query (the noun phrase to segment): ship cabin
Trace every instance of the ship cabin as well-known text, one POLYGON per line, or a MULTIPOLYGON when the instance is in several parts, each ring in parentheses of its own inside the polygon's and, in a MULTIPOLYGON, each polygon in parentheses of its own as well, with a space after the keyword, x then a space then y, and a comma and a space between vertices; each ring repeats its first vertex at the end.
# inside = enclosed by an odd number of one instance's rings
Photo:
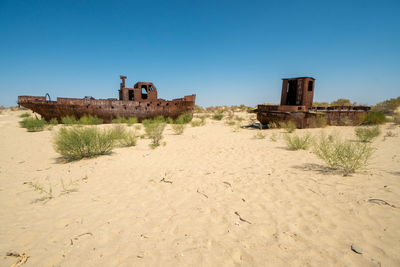
POLYGON ((148 102, 152 101, 156 101, 158 98, 157 94, 157 90, 153 83, 149 82, 138 82, 132 87, 134 88, 126 88, 125 86, 125 82, 126 76, 120 76, 121 80, 119 92, 119 100, 128 101, 148 102))
POLYGON ((283 111, 293 112, 298 111, 306 111, 312 108, 313 100, 314 93, 315 79, 311 77, 298 77, 296 78, 286 78, 282 79, 282 87, 281 100, 279 109, 283 111))

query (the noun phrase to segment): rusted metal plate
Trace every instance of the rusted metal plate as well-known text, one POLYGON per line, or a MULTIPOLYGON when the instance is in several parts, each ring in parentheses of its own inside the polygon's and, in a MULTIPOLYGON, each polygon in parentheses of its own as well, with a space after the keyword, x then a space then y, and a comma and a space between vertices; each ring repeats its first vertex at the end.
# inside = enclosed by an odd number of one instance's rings
POLYGON ((90 115, 100 117, 106 124, 119 116, 127 118, 132 117, 136 117, 140 121, 161 115, 165 117, 170 117, 174 119, 180 115, 186 113, 192 116, 195 104, 196 95, 191 95, 169 101, 157 98, 157 90, 153 83, 143 82, 136 83, 133 88, 125 88, 125 76, 121 76, 122 81, 120 85, 119 94, 119 100, 113 99, 95 99, 91 97, 86 97, 82 99, 72 98, 57 98, 57 101, 51 101, 50 98, 38 96, 18 96, 18 104, 24 107, 28 108, 37 113, 47 120, 52 118, 56 118, 60 121, 62 117, 69 116, 73 116, 78 119, 85 115, 90 115))

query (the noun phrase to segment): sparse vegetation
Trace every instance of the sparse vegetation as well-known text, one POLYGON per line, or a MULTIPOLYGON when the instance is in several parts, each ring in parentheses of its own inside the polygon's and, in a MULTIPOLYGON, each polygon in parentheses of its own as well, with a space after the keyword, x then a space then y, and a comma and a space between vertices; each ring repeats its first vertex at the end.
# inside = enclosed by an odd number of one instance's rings
POLYGON ((356 127, 355 129, 355 133, 359 141, 364 142, 369 142, 371 141, 378 136, 381 132, 379 126, 375 126, 373 127, 356 127))
POLYGON ((52 186, 50 183, 48 189, 46 189, 44 185, 38 183, 28 182, 29 183, 25 183, 35 191, 39 192, 40 196, 41 195, 43 196, 40 198, 35 200, 34 202, 44 201, 48 201, 54 198, 52 186))
POLYGON ((276 133, 274 133, 270 136, 270 140, 274 142, 276 142, 278 139, 278 137, 276 133))
POLYGON ((344 141, 337 136, 332 136, 321 135, 320 139, 314 144, 314 153, 326 163, 330 168, 335 169, 342 171, 345 176, 356 171, 358 169, 366 166, 373 152, 373 148, 368 143, 344 141))
POLYGON ((400 96, 396 98, 392 98, 376 104, 373 108, 374 111, 381 112, 385 114, 390 115, 394 114, 398 107, 400 107, 400 96))
POLYGON ((303 136, 285 134, 285 140, 287 145, 289 149, 294 150, 301 150, 299 149, 305 150, 309 148, 313 140, 312 136, 308 133, 303 136))
POLYGON ((125 137, 126 133, 126 128, 124 126, 120 125, 116 125, 110 130, 110 134, 112 138, 116 141, 122 140, 125 137))
POLYGON ((228 126, 233 126, 237 123, 236 122, 232 120, 229 120, 225 122, 228 126))
POLYGON ((364 120, 363 124, 367 124, 371 125, 382 124, 386 122, 388 122, 387 121, 386 117, 384 113, 380 111, 369 111, 364 118, 364 120))
POLYGON ((51 120, 47 123, 50 125, 57 125, 58 124, 58 120, 55 118, 51 118, 53 119, 49 119, 51 120))
POLYGON ((344 99, 340 98, 340 99, 335 100, 337 101, 332 101, 330 104, 330 106, 352 106, 356 105, 356 102, 350 103, 352 102, 348 99, 344 99))
POLYGON ((109 153, 111 152, 115 145, 115 137, 111 130, 102 130, 95 127, 77 127, 75 126, 71 128, 62 127, 54 137, 54 146, 56 151, 62 155, 68 160, 78 160, 84 158, 88 158, 109 153))
POLYGON ((126 122, 128 126, 130 126, 134 124, 138 123, 138 119, 135 117, 129 117, 126 122))
POLYGON ((120 140, 119 138, 119 142, 121 146, 127 147, 136 146, 137 142, 137 136, 135 132, 133 131, 128 131, 128 129, 120 140))
POLYGON ((225 116, 221 113, 217 113, 215 114, 211 117, 215 120, 223 120, 221 119, 225 116))
POLYGON ((32 116, 31 115, 31 114, 27 112, 24 113, 18 116, 21 118, 24 118, 32 116))
POLYGON ((260 131, 262 130, 257 130, 257 133, 253 135, 253 138, 256 139, 265 139, 266 135, 265 134, 260 131))
POLYGON ((180 135, 182 135, 185 129, 186 125, 187 124, 172 124, 172 128, 175 133, 175 134, 180 135))
POLYGON ((96 125, 104 123, 102 122, 104 121, 96 116, 89 115, 85 115, 79 119, 79 124, 86 125, 96 125))
POLYGON ((127 123, 127 119, 124 117, 122 117, 118 115, 116 118, 112 119, 112 120, 111 122, 115 124, 126 123, 127 123))
POLYGON ((64 124, 67 125, 71 125, 78 124, 78 122, 75 117, 71 116, 64 116, 66 117, 62 117, 61 121, 63 125, 64 124))
POLYGON ((280 127, 285 129, 287 133, 291 133, 295 131, 297 127, 296 128, 296 124, 292 121, 291 120, 287 121, 284 121, 279 123, 280 127))
POLYGON ((200 119, 202 120, 192 120, 191 122, 191 126, 193 127, 197 127, 202 126, 206 124, 205 119, 200 119))
POLYGON ((78 190, 77 185, 78 187, 79 182, 81 179, 74 180, 70 179, 69 183, 64 183, 63 179, 60 180, 61 184, 61 187, 60 196, 62 195, 69 194, 73 192, 77 192, 78 190))
POLYGON ((151 146, 154 148, 160 145, 160 141, 162 140, 163 136, 162 134, 166 125, 165 121, 156 118, 153 120, 145 120, 142 122, 145 129, 146 134, 152 141, 152 142, 151 146))
POLYGON ((185 124, 189 123, 192 119, 192 117, 188 114, 187 113, 183 114, 179 115, 179 116, 175 121, 175 123, 184 124, 185 124))
POLYGON ((41 120, 31 117, 25 117, 20 123, 21 127, 25 128, 29 131, 27 132, 34 132, 43 131, 43 130, 46 125, 46 121, 43 119, 39 119, 41 120))

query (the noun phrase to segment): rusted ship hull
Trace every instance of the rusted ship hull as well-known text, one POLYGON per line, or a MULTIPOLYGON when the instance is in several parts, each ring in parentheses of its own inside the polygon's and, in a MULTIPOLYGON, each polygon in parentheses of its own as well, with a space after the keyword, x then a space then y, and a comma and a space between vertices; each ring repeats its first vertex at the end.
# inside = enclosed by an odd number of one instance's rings
POLYGON ((34 96, 18 96, 18 104, 29 109, 41 115, 44 119, 48 120, 55 118, 60 121, 62 117, 69 116, 73 116, 78 119, 85 115, 89 115, 96 116, 104 120, 103 122, 108 123, 119 116, 127 118, 132 117, 136 117, 140 121, 161 115, 165 117, 170 117, 174 119, 180 115, 186 113, 192 116, 195 104, 195 95, 190 95, 183 98, 167 101, 162 99, 158 99, 154 101, 146 102, 135 101, 113 100, 89 99, 63 98, 57 98, 57 101, 49 101, 46 97, 34 96))
POLYGON ((315 85, 315 79, 311 77, 298 77, 296 78, 286 78, 282 79, 281 101, 280 105, 258 105, 256 110, 257 118, 261 124, 266 125, 273 123, 292 121, 296 124, 297 128, 311 128, 320 127, 326 125, 356 125, 361 123, 371 107, 363 106, 342 106, 320 107, 313 107, 313 101, 315 85))
POLYGON ((282 106, 266 105, 258 105, 256 112, 257 112, 257 119, 264 125, 268 125, 274 123, 293 121, 296 125, 297 128, 314 128, 323 126, 324 124, 331 125, 357 125, 361 123, 371 107, 359 106, 356 107, 352 106, 347 106, 327 108, 320 107, 316 108, 308 109, 304 111, 300 110, 296 111, 286 110, 282 110, 282 106))

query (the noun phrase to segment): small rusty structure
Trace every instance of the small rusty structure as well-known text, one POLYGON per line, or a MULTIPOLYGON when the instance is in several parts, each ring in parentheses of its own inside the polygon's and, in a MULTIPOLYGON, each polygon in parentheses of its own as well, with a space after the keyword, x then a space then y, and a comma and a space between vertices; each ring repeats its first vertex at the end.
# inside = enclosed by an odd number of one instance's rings
POLYGON ((298 77, 296 78, 284 78, 282 85, 281 101, 280 105, 258 105, 256 111, 258 120, 264 125, 268 125, 274 123, 292 121, 296 124, 297 128, 307 128, 320 127, 324 120, 329 125, 352 125, 359 124, 370 109, 370 107, 364 106, 342 106, 320 107, 313 107, 313 102, 315 83, 315 79, 311 77, 298 77))
POLYGON ((195 94, 181 98, 169 101, 162 99, 158 99, 157 90, 153 83, 149 82, 138 82, 131 88, 125 88, 125 82, 126 76, 120 76, 121 80, 119 92, 119 100, 115 99, 97 99, 87 96, 82 99, 72 98, 57 98, 57 101, 52 101, 49 95, 41 96, 18 96, 18 104, 29 109, 41 115, 47 121, 55 117, 60 122, 62 117, 69 116, 73 116, 78 119, 85 115, 97 116, 107 123, 118 117, 125 117, 123 118, 136 117, 140 121, 161 115, 167 118, 168 117, 175 119, 180 115, 186 113, 192 116, 195 104, 195 94))

